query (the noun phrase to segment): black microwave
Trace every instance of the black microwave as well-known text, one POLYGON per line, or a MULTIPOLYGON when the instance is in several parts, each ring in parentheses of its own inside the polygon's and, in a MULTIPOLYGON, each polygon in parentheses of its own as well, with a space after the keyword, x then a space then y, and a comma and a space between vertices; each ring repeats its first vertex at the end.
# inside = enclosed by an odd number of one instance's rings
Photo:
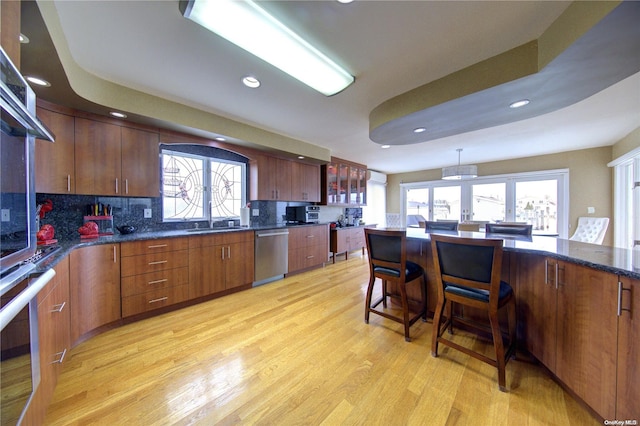
POLYGON ((319 218, 320 206, 286 206, 286 221, 291 224, 298 223, 319 223, 319 218))

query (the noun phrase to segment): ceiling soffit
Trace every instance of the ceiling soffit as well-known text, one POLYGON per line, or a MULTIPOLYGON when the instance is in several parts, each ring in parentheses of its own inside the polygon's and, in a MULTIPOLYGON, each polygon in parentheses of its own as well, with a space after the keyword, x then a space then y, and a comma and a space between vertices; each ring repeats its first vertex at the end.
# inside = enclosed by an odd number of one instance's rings
POLYGON ((640 2, 576 2, 571 5, 540 38, 402 94, 382 103, 370 113, 370 139, 381 144, 401 145, 419 143, 532 118, 572 105, 640 71, 640 2), (524 98, 532 101, 525 108, 513 109, 508 107, 510 103, 524 98), (413 128, 426 127, 424 133, 413 133, 413 128))

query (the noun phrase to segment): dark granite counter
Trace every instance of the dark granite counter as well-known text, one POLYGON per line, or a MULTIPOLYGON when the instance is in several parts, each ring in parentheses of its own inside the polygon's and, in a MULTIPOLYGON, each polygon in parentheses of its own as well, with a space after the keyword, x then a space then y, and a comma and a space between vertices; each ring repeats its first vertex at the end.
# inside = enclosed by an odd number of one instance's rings
MULTIPOLYGON (((447 234, 470 238, 496 238, 504 240, 504 251, 510 251, 544 255, 561 260, 567 261, 612 273, 640 280, 640 250, 632 250, 585 243, 548 236, 521 237, 508 235, 486 234, 482 232, 470 232, 461 231, 447 234)), ((407 228, 407 237, 411 239, 420 239, 430 241, 430 234, 424 232, 423 228, 407 228)))

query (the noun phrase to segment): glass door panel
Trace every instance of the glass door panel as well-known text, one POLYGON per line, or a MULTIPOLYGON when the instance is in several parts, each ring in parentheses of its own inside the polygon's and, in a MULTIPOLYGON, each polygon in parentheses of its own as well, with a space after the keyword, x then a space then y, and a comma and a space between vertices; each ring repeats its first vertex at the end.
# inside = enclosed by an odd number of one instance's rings
POLYGON ((334 204, 339 202, 338 193, 338 172, 336 164, 328 164, 327 167, 327 203, 330 204, 334 204))
POLYGON ((487 221, 492 222, 501 221, 505 221, 506 183, 491 183, 489 184, 478 184, 472 185, 472 189, 471 220, 476 221, 487 221))
POLYGON ((411 227, 415 227, 420 226, 420 222, 428 220, 429 216, 429 188, 416 188, 407 190, 406 222, 406 226, 411 227))
POLYGON ((358 204, 363 205, 367 205, 367 199, 366 195, 367 189, 367 183, 366 179, 367 173, 365 169, 358 169, 359 182, 358 186, 359 190, 359 195, 357 199, 358 204))
POLYGON ((339 164, 338 185, 338 191, 339 189, 338 198, 338 203, 347 204, 349 201, 349 167, 345 165, 339 164))
POLYGON ((558 234, 557 216, 558 198, 558 182, 556 178, 549 180, 527 181, 515 182, 515 200, 516 202, 515 221, 532 224, 534 233, 543 233, 558 234))
POLYGON ((461 216, 461 186, 443 186, 443 187, 434 187, 433 204, 433 220, 460 220, 461 216))

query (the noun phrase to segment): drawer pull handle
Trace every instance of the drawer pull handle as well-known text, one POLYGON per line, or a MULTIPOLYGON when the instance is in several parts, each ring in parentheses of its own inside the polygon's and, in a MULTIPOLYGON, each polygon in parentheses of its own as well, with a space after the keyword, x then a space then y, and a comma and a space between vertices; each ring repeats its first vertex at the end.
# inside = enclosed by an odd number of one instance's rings
POLYGON ((312 255, 310 255, 305 258, 307 259, 311 259, 315 257, 312 255))
POLYGON ((153 245, 147 247, 150 249, 158 248, 167 247, 167 244, 161 244, 157 245, 153 245))
POLYGON ((167 260, 163 260, 161 261, 150 262, 147 264, 151 265, 155 265, 167 263, 167 260))
POLYGON ((168 279, 160 279, 158 280, 150 281, 149 280, 148 285, 150 285, 156 284, 168 281, 168 279))
POLYGON ((59 352, 54 355, 57 357, 59 357, 50 363, 52 364, 61 364, 63 361, 66 355, 66 349, 65 349, 61 352, 59 352))
POLYGON ((159 302, 165 301, 169 298, 165 296, 160 298, 150 300, 148 303, 151 304, 159 302))
POLYGON ((60 304, 53 305, 53 307, 51 311, 49 312, 54 313, 61 313, 64 308, 66 304, 66 302, 63 302, 60 304))
POLYGON ((306 238, 313 238, 316 236, 314 235, 307 235, 306 238))

